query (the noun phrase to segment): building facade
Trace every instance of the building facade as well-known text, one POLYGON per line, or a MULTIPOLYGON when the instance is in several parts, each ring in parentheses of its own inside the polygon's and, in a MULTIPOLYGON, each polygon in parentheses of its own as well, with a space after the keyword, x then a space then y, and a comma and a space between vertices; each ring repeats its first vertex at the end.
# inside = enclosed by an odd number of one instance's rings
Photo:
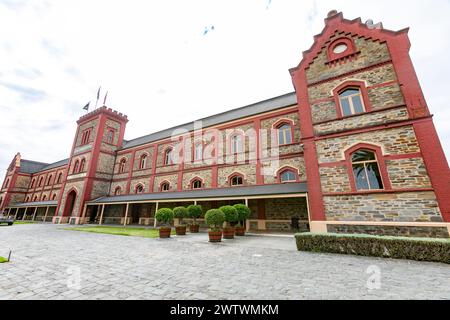
POLYGON ((69 159, 52 164, 47 164, 24 160, 17 154, 8 169, 0 194, 0 208, 16 218, 67 223, 155 224, 154 215, 158 208, 198 203, 206 210, 226 204, 247 203, 253 212, 246 227, 258 230, 291 230, 291 218, 300 218, 300 229, 316 232, 341 232, 419 236, 450 237, 450 171, 409 54, 410 44, 406 29, 396 32, 384 29, 382 24, 344 19, 342 13, 331 11, 325 21, 325 27, 321 34, 315 36, 313 46, 305 52, 299 66, 290 70, 295 92, 129 141, 123 140, 128 117, 104 106, 80 118, 69 159))

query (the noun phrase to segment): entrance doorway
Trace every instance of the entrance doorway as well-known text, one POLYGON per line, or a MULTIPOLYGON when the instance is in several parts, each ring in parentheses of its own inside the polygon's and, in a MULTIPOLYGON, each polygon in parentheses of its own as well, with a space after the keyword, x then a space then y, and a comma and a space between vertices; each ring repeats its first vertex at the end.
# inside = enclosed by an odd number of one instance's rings
POLYGON ((68 217, 72 216, 73 210, 75 205, 76 197, 77 199, 77 194, 75 190, 72 190, 67 196, 66 200, 65 209, 63 216, 64 217, 68 217))

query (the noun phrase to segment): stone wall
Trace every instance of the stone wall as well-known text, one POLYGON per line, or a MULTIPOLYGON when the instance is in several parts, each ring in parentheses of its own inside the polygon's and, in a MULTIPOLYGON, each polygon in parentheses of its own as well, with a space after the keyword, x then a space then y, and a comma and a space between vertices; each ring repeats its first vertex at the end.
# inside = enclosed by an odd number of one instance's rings
POLYGON ((191 188, 191 181, 195 178, 200 178, 203 182, 204 186, 202 187, 207 188, 211 188, 212 186, 212 170, 208 169, 209 170, 195 171, 185 172, 183 175, 183 190, 190 190, 191 188))
POLYGON ((401 120, 408 120, 408 113, 407 108, 403 107, 401 108, 397 108, 375 113, 368 114, 364 114, 357 116, 349 118, 345 118, 339 121, 328 122, 316 125, 314 127, 315 134, 319 136, 328 134, 337 133, 349 130, 357 129, 363 127, 377 126, 378 125, 392 123, 401 120))
POLYGON ((412 126, 405 126, 403 127, 357 134, 341 137, 321 140, 316 142, 319 163, 330 163, 345 160, 344 151, 356 144, 363 142, 365 143, 378 145, 382 147, 384 155, 400 155, 416 153, 420 153, 420 148, 417 141, 414 130, 412 126))
POLYGON ((382 222, 386 221, 399 222, 443 222, 434 192, 406 192, 404 193, 388 193, 361 195, 329 196, 324 196, 324 202, 327 221, 371 221, 382 222))
MULTIPOLYGON (((369 39, 359 38, 355 36, 353 38, 356 47, 356 51, 360 51, 357 58, 344 64, 331 67, 327 65, 328 59, 327 48, 325 47, 318 55, 307 71, 307 82, 312 83, 331 78, 340 74, 354 70, 363 68, 384 62, 390 60, 390 55, 386 43, 382 43, 369 39)), ((337 32, 329 41, 328 43, 330 43, 341 36, 337 32)))
POLYGON ((229 185, 228 180, 229 176, 235 173, 239 173, 244 175, 244 185, 256 185, 256 169, 255 165, 237 165, 235 166, 230 166, 220 167, 218 171, 218 183, 219 187, 228 187, 229 185))
POLYGON ((432 188, 431 182, 425 165, 422 158, 408 158, 410 159, 390 160, 386 161, 387 168, 389 175, 390 180, 393 188, 399 189, 404 188, 432 188))
POLYGON ((170 184, 171 191, 177 191, 178 187, 178 174, 171 174, 173 175, 156 176, 154 181, 153 192, 159 192, 160 184, 164 181, 168 181, 170 184))

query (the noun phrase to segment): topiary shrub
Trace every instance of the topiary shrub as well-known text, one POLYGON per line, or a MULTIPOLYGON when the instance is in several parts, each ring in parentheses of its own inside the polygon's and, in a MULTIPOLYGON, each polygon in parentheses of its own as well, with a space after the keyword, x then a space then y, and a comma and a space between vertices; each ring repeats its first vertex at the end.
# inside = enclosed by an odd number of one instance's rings
POLYGON ((237 219, 239 228, 240 227, 242 227, 242 222, 246 221, 250 216, 251 215, 251 211, 249 207, 245 205, 241 204, 237 204, 233 206, 236 210, 238 215, 238 219, 237 219))
POLYGON ((382 257, 396 259, 404 259, 420 261, 440 262, 450 264, 450 239, 411 238, 364 235, 354 234, 322 234, 302 233, 296 235, 297 247, 299 251, 305 251, 323 253, 348 254, 364 256, 382 257))
POLYGON ((184 226, 183 219, 188 217, 188 209, 184 207, 180 206, 173 209, 174 218, 180 219, 179 220, 179 222, 180 226, 184 226))
POLYGON ((161 208, 156 212, 155 217, 157 221, 162 223, 166 226, 170 227, 171 224, 174 218, 174 214, 172 210, 173 209, 165 208, 161 208))
POLYGON ((207 212, 205 216, 205 220, 208 225, 212 231, 216 232, 221 230, 221 228, 225 220, 225 214, 220 210, 216 209, 212 209, 207 212))
POLYGON ((193 219, 193 225, 197 225, 197 223, 196 219, 200 218, 203 214, 203 209, 201 205, 191 205, 187 207, 188 213, 188 217, 192 219, 193 219))
POLYGON ((219 209, 220 210, 224 213, 225 219, 226 224, 227 222, 227 226, 230 226, 231 223, 239 221, 238 220, 238 213, 236 209, 232 206, 224 206, 219 209))

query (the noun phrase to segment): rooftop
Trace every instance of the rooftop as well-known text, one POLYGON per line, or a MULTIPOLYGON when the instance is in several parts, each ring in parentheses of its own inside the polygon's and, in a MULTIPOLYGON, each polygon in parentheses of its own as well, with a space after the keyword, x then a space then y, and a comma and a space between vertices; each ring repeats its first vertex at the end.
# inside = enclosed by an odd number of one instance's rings
POLYGON ((235 109, 234 109, 195 121, 167 129, 128 141, 124 141, 122 148, 122 150, 131 148, 145 144, 150 143, 169 138, 175 130, 184 130, 189 132, 193 131, 195 122, 202 122, 202 127, 205 128, 224 123, 264 113, 292 106, 297 104, 297 97, 295 91, 284 95, 250 105, 235 109))

